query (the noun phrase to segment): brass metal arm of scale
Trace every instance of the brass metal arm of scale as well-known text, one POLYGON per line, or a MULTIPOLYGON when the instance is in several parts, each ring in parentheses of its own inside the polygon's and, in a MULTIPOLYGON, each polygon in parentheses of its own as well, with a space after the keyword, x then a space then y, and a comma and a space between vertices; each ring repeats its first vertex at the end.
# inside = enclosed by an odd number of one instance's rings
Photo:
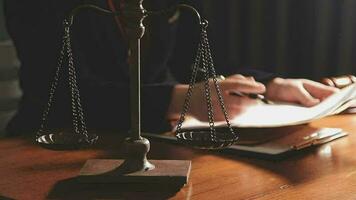
MULTIPOLYGON (((111 16, 119 16, 125 14, 135 13, 135 11, 120 11, 114 12, 100 7, 95 5, 89 4, 86 4, 78 6, 71 10, 70 14, 67 17, 68 24, 66 25, 71 26, 74 22, 74 17, 82 11, 85 10, 92 10, 97 12, 103 14, 111 16)), ((163 15, 171 13, 179 9, 183 9, 188 10, 195 14, 200 24, 201 23, 202 23, 200 14, 199 13, 195 8, 189 5, 185 4, 178 4, 180 5, 173 6, 170 8, 158 11, 151 11, 143 10, 144 17, 159 15, 163 15)))

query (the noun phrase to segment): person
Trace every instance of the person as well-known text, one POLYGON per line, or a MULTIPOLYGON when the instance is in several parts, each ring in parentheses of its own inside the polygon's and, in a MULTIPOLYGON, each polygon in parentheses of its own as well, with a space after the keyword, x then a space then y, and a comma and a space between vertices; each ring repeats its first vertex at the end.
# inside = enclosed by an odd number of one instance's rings
MULTIPOLYGON (((92 12, 84 12, 76 17, 72 32, 73 50, 76 68, 78 72, 81 96, 88 127, 93 129, 117 129, 125 133, 130 127, 129 95, 128 82, 129 78, 127 61, 128 53, 127 41, 117 26, 117 20, 113 17, 102 16, 92 12)), ((85 3, 94 3, 104 8, 111 9, 110 5, 115 5, 112 0, 104 1, 76 0, 69 1, 41 0, 34 1, 5 0, 5 14, 7 28, 17 50, 18 57, 21 62, 20 75, 20 83, 23 93, 16 116, 10 122, 7 129, 10 134, 17 134, 26 133, 37 130, 40 124, 41 115, 48 99, 48 88, 56 66, 61 42, 61 35, 63 31, 62 23, 66 14, 76 6, 85 3)), ((171 130, 169 121, 178 117, 189 85, 176 80, 177 72, 178 67, 186 69, 190 66, 175 66, 182 63, 173 61, 184 60, 179 53, 174 53, 176 45, 180 43, 177 34, 177 20, 173 22, 164 18, 155 18, 146 22, 150 28, 143 39, 142 78, 142 125, 144 131, 157 132, 171 130)), ((276 77, 272 74, 253 70, 237 70, 227 74, 227 79, 219 81, 226 106, 231 117, 238 114, 245 106, 255 103, 250 99, 230 95, 230 91, 264 94, 271 100, 293 102, 299 103, 306 106, 313 106, 337 90, 310 80, 300 79, 285 79, 276 77)), ((71 127, 70 99, 65 82, 67 77, 63 77, 58 89, 55 102, 50 115, 49 126, 55 128, 71 127)), ((198 83, 193 96, 190 114, 201 119, 206 119, 203 92, 203 83, 198 83)), ((149 5, 156 9, 164 8, 172 5, 175 1, 152 0, 149 5)), ((218 110, 216 94, 212 96, 214 108, 218 110)), ((222 119, 222 113, 217 112, 215 116, 217 120, 222 119)))

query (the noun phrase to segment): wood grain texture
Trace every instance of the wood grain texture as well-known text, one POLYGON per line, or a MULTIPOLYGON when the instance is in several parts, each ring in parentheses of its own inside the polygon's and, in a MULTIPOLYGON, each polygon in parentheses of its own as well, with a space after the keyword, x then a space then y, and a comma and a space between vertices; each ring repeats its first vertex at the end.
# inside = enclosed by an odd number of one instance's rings
POLYGON ((122 158, 120 146, 120 137, 108 134, 102 135, 102 141, 93 149, 70 151, 55 151, 47 150, 33 144, 30 138, 8 138, 0 140, 0 196, 17 199, 153 199, 264 199, 268 200, 275 199, 356 199, 356 115, 339 115, 312 122, 312 127, 340 127, 349 132, 349 136, 307 151, 302 154, 292 155, 284 160, 274 161, 243 157, 237 154, 229 154, 217 152, 195 150, 181 146, 151 141, 152 147, 149 155, 149 159, 157 159, 192 160, 192 168, 188 184, 178 192, 166 185, 146 185, 146 189, 137 187, 133 185, 94 185, 78 183, 76 178, 87 159, 98 158, 122 158))

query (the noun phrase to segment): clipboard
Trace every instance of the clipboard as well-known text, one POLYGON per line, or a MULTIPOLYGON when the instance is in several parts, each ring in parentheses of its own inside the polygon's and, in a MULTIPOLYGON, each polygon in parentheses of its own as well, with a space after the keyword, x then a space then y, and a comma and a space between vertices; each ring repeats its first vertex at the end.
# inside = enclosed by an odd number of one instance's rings
POLYGON ((284 131, 284 134, 277 138, 274 138, 268 141, 260 143, 250 144, 237 144, 233 145, 225 150, 227 151, 243 155, 271 159, 282 159, 286 157, 295 153, 304 152, 309 149, 349 135, 346 132, 339 128, 315 128, 307 126, 300 126, 296 127, 285 127, 275 131, 278 133, 278 131, 284 131))
MULTIPOLYGON (((240 138, 237 143, 225 149, 221 150, 223 152, 233 153, 238 155, 268 159, 282 159, 294 153, 301 152, 316 146, 347 136, 349 134, 338 128, 316 128, 305 125, 299 125, 297 126, 292 126, 273 128, 240 128, 236 130, 239 134, 240 138)), ((144 133, 143 135, 152 139, 171 142, 178 143, 173 133, 157 134, 144 133)))

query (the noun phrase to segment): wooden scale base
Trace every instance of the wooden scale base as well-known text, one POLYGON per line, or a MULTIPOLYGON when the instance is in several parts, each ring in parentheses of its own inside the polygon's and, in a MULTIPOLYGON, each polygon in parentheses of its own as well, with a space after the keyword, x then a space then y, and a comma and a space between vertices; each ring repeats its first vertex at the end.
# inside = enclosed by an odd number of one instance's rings
POLYGON ((189 175, 191 168, 191 161, 185 160, 149 160, 155 167, 154 169, 145 171, 139 171, 128 173, 123 173, 120 168, 125 160, 105 159, 92 159, 87 161, 81 170, 79 176, 79 181, 87 183, 144 183, 171 184, 184 186, 188 181, 189 175))

